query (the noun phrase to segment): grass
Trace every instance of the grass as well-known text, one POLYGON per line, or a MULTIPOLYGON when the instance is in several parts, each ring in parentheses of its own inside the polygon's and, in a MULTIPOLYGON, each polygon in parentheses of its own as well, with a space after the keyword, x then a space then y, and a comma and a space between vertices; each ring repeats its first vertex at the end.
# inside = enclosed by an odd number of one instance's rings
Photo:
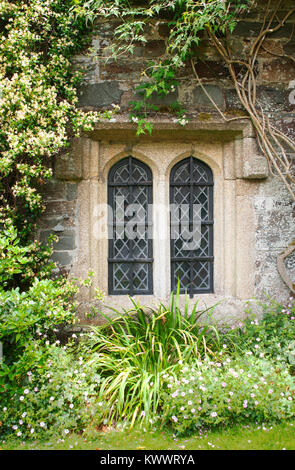
POLYGON ((20 441, 8 441, 1 444, 1 450, 144 450, 239 450, 295 450, 295 421, 275 425, 257 426, 252 425, 246 426, 236 426, 232 428, 207 432, 184 438, 180 438, 167 431, 148 431, 144 433, 142 429, 136 428, 129 430, 119 431, 107 429, 103 432, 92 431, 94 432, 86 438, 79 435, 71 435, 63 439, 56 437, 47 442, 33 441, 21 443, 20 441))

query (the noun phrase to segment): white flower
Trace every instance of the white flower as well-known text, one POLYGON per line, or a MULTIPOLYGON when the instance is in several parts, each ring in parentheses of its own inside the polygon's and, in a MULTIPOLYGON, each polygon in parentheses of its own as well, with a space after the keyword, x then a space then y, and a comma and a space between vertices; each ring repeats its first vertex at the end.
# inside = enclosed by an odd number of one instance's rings
POLYGON ((7 407, 4 407, 3 410, 5 413, 7 411, 7 407))
POLYGON ((172 420, 175 422, 179 421, 178 420, 176 416, 172 416, 172 420))
POLYGON ((23 434, 19 431, 17 434, 17 436, 21 436, 23 434))
POLYGON ((27 414, 27 412, 23 412, 22 417, 22 418, 26 418, 25 417, 27 414))
POLYGON ((22 401, 24 400, 24 396, 20 396, 19 400, 22 401))
POLYGON ((217 413, 216 412, 212 412, 210 416, 213 417, 217 417, 217 413))
POLYGON ((44 421, 40 422, 40 427, 44 428, 45 427, 45 423, 43 422, 44 421))
POLYGON ((34 429, 33 427, 30 431, 31 434, 33 434, 35 430, 34 429))
POLYGON ((54 401, 54 397, 50 397, 49 401, 52 401, 50 402, 54 401))
POLYGON ((193 414, 195 413, 195 409, 193 407, 191 410, 192 415, 193 414))
POLYGON ((26 388, 24 391, 24 394, 28 394, 29 392, 28 388, 27 390, 26 388))
POLYGON ((69 408, 72 408, 70 409, 74 408, 74 404, 71 403, 69 406, 69 408))
POLYGON ((68 434, 69 432, 68 428, 67 430, 66 428, 64 431, 65 434, 68 434))

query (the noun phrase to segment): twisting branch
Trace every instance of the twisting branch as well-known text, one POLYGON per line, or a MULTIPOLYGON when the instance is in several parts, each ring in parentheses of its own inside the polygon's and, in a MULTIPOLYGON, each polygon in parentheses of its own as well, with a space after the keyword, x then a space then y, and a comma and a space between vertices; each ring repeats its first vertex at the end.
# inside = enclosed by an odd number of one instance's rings
MULTIPOLYGON (((272 175, 278 175, 290 194, 294 202, 295 200, 295 177, 291 159, 288 153, 295 154, 295 144, 289 136, 285 134, 273 124, 263 110, 263 107, 257 102, 256 83, 256 79, 254 71, 260 49, 268 51, 264 44, 266 38, 273 33, 281 28, 289 17, 295 12, 295 8, 289 11, 282 20, 277 18, 278 10, 282 2, 280 1, 269 19, 267 19, 270 2, 269 0, 261 29, 257 37, 253 42, 250 48, 247 61, 234 59, 226 37, 226 48, 223 43, 214 33, 209 26, 207 30, 210 38, 215 47, 227 65, 240 101, 247 112, 251 120, 256 133, 258 145, 267 160, 270 171, 272 175), (234 65, 241 64, 245 71, 243 77, 239 81, 234 65), (276 18, 278 22, 277 26, 272 26, 276 18)), ((283 252, 278 255, 277 262, 278 270, 283 280, 292 292, 295 293, 295 284, 289 277, 284 262, 286 258, 295 252, 295 239, 283 252)), ((192 61, 193 70, 199 82, 201 82, 192 61)), ((203 85, 202 88, 211 101, 213 101, 203 85)), ((223 114, 215 104, 215 107, 221 115, 225 118, 223 114)), ((272 54, 277 56, 286 57, 282 54, 272 54)), ((287 57, 293 61, 293 57, 287 57)))
MULTIPOLYGON (((291 159, 287 153, 295 153, 295 144, 289 137, 270 123, 269 119, 265 114, 261 106, 257 107, 256 79, 254 71, 255 66, 260 49, 263 48, 264 42, 267 36, 280 29, 291 14, 295 12, 295 9, 290 10, 276 26, 272 26, 277 14, 281 2, 279 2, 275 10, 268 21, 266 13, 261 30, 257 37, 253 42, 250 48, 247 60, 242 60, 234 59, 229 47, 224 45, 221 39, 217 38, 212 29, 208 27, 208 32, 209 36, 217 50, 227 65, 240 101, 247 112, 251 120, 257 136, 258 145, 268 162, 271 173, 278 175, 289 192, 295 202, 295 178, 293 172, 291 159), (234 66, 236 64, 242 65, 245 71, 241 81, 238 80, 237 73, 234 66)), ((194 73, 198 77, 195 67, 193 67, 194 73)), ((208 95, 207 90, 203 87, 204 92, 208 95)), ((218 108, 219 113, 222 114, 220 110, 218 108)))

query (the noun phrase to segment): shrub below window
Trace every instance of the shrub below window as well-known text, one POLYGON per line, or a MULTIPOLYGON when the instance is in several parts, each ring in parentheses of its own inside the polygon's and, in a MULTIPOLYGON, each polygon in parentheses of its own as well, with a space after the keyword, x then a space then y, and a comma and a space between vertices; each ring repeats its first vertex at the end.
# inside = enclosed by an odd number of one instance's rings
POLYGON ((193 432, 202 427, 214 427, 218 425, 231 425, 239 423, 261 422, 272 422, 290 418, 295 416, 295 381, 283 364, 276 364, 267 360, 251 356, 243 358, 223 358, 221 362, 211 362, 207 360, 182 367, 181 373, 176 377, 166 377, 167 383, 167 391, 163 394, 164 414, 164 422, 172 425, 173 429, 181 433, 188 433, 193 432))
POLYGON ((229 346, 237 353, 242 354, 246 351, 254 353, 259 353, 276 361, 283 361, 293 366, 295 365, 295 302, 292 296, 285 306, 273 300, 261 305, 263 312, 263 317, 258 319, 249 308, 247 312, 248 314, 245 321, 240 323, 238 328, 227 331, 221 340, 226 341, 229 346))
POLYGON ((53 434, 64 438, 69 432, 79 432, 92 422, 94 426, 102 420, 99 418, 100 412, 103 408, 102 403, 96 403, 96 398, 100 381, 100 377, 96 373, 94 367, 87 363, 82 356, 76 357, 71 346, 62 347, 54 344, 49 346, 39 346, 39 351, 46 360, 33 371, 28 371, 21 388, 14 394, 9 402, 1 401, 0 418, 2 425, 0 429, 2 436, 18 437, 22 439, 32 437, 45 438, 53 434))

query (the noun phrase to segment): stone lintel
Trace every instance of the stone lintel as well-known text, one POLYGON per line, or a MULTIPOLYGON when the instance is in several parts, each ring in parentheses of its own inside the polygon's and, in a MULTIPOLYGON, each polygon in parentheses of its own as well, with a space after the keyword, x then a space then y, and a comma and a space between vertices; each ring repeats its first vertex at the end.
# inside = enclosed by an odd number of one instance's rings
POLYGON ((164 121, 150 121, 154 126, 151 134, 143 134, 139 136, 136 135, 137 128, 135 124, 130 123, 122 119, 115 122, 101 122, 96 125, 94 130, 86 134, 91 138, 98 141, 119 142, 132 142, 136 143, 141 142, 174 141, 190 142, 198 139, 211 142, 214 141, 229 142, 236 138, 248 137, 253 135, 252 127, 247 119, 243 119, 229 122, 214 121, 206 122, 198 121, 196 116, 192 122, 183 127, 178 124, 168 120, 164 121))

